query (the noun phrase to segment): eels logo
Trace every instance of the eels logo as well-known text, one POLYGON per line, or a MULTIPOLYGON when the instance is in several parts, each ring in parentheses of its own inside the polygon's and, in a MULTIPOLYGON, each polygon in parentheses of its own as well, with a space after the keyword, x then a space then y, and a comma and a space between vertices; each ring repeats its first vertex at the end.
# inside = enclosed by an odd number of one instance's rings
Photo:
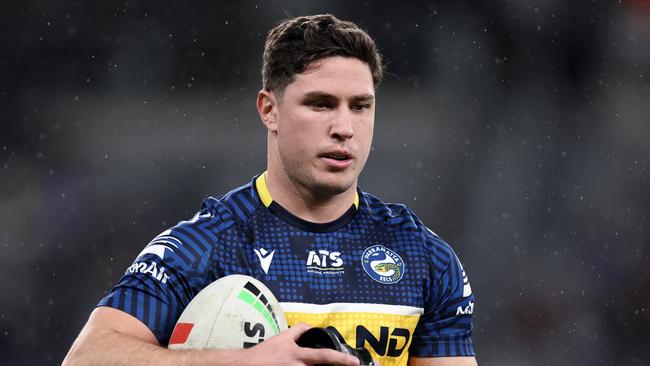
POLYGON ((405 266, 401 257, 393 251, 381 245, 375 245, 366 249, 362 255, 362 265, 367 274, 375 281, 385 284, 393 284, 401 280, 404 274, 405 266))

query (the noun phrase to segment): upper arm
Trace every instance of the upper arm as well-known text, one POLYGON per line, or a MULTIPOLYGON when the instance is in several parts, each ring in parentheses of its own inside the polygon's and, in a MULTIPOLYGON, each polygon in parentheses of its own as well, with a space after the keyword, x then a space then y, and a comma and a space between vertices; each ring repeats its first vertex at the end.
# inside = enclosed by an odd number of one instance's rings
POLYGON ((472 316, 474 308, 474 299, 468 279, 458 258, 449 245, 433 234, 426 237, 427 243, 426 248, 429 259, 430 273, 425 283, 424 306, 424 313, 420 318, 415 330, 409 351, 412 356, 426 358, 463 357, 473 358, 474 354, 471 336, 472 332, 472 316))
MULTIPOLYGON (((159 346, 159 342, 149 328, 134 317, 122 311, 116 309, 105 307, 98 307, 91 314, 87 322, 74 342, 64 360, 62 365, 72 365, 95 364, 99 357, 103 361, 111 360, 110 355, 115 352, 108 352, 104 345, 109 344, 115 348, 115 342, 125 338, 131 340, 135 339, 151 345, 159 346)), ((130 341, 130 345, 136 343, 130 341)))
POLYGON ((148 327, 155 336, 160 345, 166 346, 174 326, 182 311, 196 294, 211 281, 208 271, 209 255, 213 242, 206 239, 211 237, 206 233, 205 222, 210 219, 209 215, 200 216, 204 211, 199 211, 195 218, 186 222, 182 222, 171 229, 166 230, 157 236, 137 255, 132 265, 128 267, 118 282, 100 302, 99 307, 107 307, 116 309, 128 314, 148 327))
POLYGON ((97 307, 91 314, 79 337, 79 341, 95 336, 99 336, 107 332, 113 332, 137 338, 145 342, 150 343, 155 345, 159 345, 158 340, 150 329, 138 319, 123 311, 108 307, 97 307))
POLYGON ((475 357, 410 357, 408 364, 410 366, 476 366, 477 364, 475 357))

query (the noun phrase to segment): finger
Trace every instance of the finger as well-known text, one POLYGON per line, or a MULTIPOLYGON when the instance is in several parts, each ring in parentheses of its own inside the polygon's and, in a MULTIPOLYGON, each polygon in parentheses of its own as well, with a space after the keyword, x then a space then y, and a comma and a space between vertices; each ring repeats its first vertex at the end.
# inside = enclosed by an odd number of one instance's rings
POLYGON ((304 323, 299 323, 290 327, 287 331, 287 333, 291 336, 294 341, 297 341, 302 334, 307 330, 313 328, 309 325, 304 323))
POLYGON ((300 358, 306 363, 310 365, 317 364, 325 364, 345 366, 359 366, 359 359, 353 356, 331 349, 323 349, 301 348, 300 358))

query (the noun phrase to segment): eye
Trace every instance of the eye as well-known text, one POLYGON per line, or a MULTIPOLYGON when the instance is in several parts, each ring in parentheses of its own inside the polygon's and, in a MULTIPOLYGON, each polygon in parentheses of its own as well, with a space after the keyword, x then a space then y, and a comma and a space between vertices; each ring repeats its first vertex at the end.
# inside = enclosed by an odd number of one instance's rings
POLYGON ((356 103, 352 105, 351 108, 354 111, 362 111, 366 109, 368 109, 372 106, 368 103, 356 103))
POLYGON ((321 110, 330 109, 332 108, 332 104, 326 101, 313 101, 308 103, 309 106, 316 110, 321 110))

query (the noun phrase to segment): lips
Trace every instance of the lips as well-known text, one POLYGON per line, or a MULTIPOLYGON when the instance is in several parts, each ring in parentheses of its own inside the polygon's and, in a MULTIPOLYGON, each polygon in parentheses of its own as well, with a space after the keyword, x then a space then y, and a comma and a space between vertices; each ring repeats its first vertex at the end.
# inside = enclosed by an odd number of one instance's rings
POLYGON ((330 167, 336 169, 342 169, 348 167, 352 162, 352 155, 346 150, 334 150, 328 151, 319 155, 320 158, 330 167))
POLYGON ((324 158, 328 158, 341 161, 345 160, 352 159, 352 155, 351 154, 348 150, 342 149, 338 149, 336 150, 332 150, 319 154, 319 157, 324 158))
POLYGON ((341 161, 344 160, 350 159, 350 157, 348 154, 342 153, 332 153, 330 154, 326 154, 325 157, 341 161))

